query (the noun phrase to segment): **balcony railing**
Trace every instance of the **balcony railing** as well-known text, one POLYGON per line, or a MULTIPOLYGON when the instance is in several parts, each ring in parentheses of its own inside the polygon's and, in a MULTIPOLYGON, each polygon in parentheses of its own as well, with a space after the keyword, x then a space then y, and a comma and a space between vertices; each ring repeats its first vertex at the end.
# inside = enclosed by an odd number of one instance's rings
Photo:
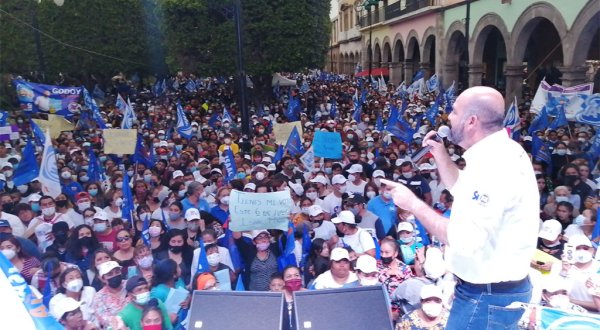
POLYGON ((361 27, 365 27, 408 14, 427 7, 440 5, 442 0, 401 0, 390 5, 376 9, 372 8, 371 11, 371 18, 369 21, 369 15, 367 10, 364 10, 364 15, 359 18, 359 23, 361 27))

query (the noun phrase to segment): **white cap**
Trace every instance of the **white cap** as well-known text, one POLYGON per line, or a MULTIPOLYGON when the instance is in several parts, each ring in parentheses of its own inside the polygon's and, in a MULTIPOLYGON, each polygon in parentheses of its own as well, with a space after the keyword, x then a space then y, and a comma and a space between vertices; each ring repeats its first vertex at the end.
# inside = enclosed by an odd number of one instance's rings
POLYGON ((112 261, 107 261, 101 264, 97 267, 98 269, 99 276, 101 277, 105 275, 111 271, 116 268, 123 268, 115 261, 110 260, 112 261))
POLYGON ((347 259, 349 262, 350 258, 349 254, 347 250, 343 248, 337 247, 332 250, 330 254, 330 260, 335 261, 339 261, 343 259, 347 259))
POLYGON ((364 273, 368 273, 366 274, 377 272, 376 259, 369 255, 365 254, 360 256, 357 260, 355 268, 359 270, 364 273))
POLYGON ((222 171, 220 169, 216 168, 213 169, 209 172, 212 173, 217 173, 222 175, 222 171))
POLYGON ((363 168, 361 164, 353 164, 347 171, 347 172, 352 174, 357 173, 361 173, 363 172, 363 168))
POLYGON ((442 251, 440 249, 433 247, 427 249, 425 261, 423 265, 423 268, 426 275, 428 277, 435 280, 441 277, 445 274, 446 270, 446 265, 444 260, 442 251))
POLYGON ((28 202, 37 202, 41 199, 41 195, 40 195, 36 193, 29 195, 28 198, 28 202))
POLYGON ((272 163, 268 165, 267 168, 268 171, 276 171, 276 165, 273 163, 272 163))
POLYGON ((269 235, 270 237, 270 233, 265 229, 261 229, 263 230, 252 230, 251 232, 251 236, 253 240, 258 236, 263 233, 265 233, 269 235))
POLYGON ((419 170, 422 171, 427 171, 436 169, 437 167, 428 163, 424 163, 420 165, 419 166, 419 170))
POLYGON ((263 169, 267 171, 268 171, 268 167, 263 164, 259 164, 255 166, 254 170, 258 169, 259 168, 263 169))
POLYGON ((270 157, 274 157, 275 156, 275 152, 271 151, 267 151, 269 152, 266 152, 266 155, 270 157))
POLYGON ((337 174, 333 176, 332 180, 332 184, 342 184, 346 183, 347 179, 342 175, 341 174, 337 174))
POLYGON ((194 208, 190 208, 186 210, 185 215, 185 219, 188 221, 196 220, 201 219, 200 213, 198 209, 194 208))
POLYGON ((302 185, 297 183, 289 182, 288 184, 291 189, 293 190, 296 195, 300 196, 304 193, 304 189, 302 185))
POLYGON ((356 223, 354 214, 351 211, 345 210, 339 213, 337 217, 331 219, 332 223, 337 224, 341 223, 354 224, 356 223))
POLYGON ((569 287, 568 283, 563 277, 556 275, 547 275, 549 276, 544 276, 543 281, 541 281, 541 285, 543 290, 545 290, 549 292, 556 292, 560 290, 564 290, 569 291, 569 287))
POLYGON ((175 171, 174 171, 172 175, 173 179, 180 177, 183 177, 184 175, 182 171, 181 170, 177 170, 175 171))
POLYGON ((98 211, 94 214, 93 219, 97 219, 107 221, 109 220, 108 216, 105 211, 101 210, 99 211, 98 211))
POLYGON ((322 175, 318 175, 309 181, 312 183, 320 183, 324 185, 327 185, 328 181, 326 177, 322 175))
POLYGON ((443 294, 441 288, 435 285, 431 284, 430 285, 426 285, 421 288, 421 290, 420 295, 421 299, 425 299, 433 297, 436 297, 441 299, 443 298, 443 294))
POLYGON ((199 158, 197 162, 200 163, 205 162, 210 163, 210 161, 206 158, 201 158, 203 157, 199 158))
POLYGON ((412 224, 410 222, 402 221, 404 222, 400 222, 397 226, 397 232, 404 231, 413 232, 414 228, 412 224))
POLYGON ((71 312, 81 307, 81 303, 70 297, 66 297, 61 299, 56 303, 50 305, 50 313, 56 320, 60 320, 64 315, 66 313, 71 312))
POLYGON ((244 190, 249 189, 253 191, 256 191, 256 184, 251 182, 249 183, 248 183, 244 186, 244 190))
POLYGON ((385 173, 381 170, 375 170, 372 175, 373 178, 382 177, 384 178, 385 177, 385 173))
POLYGON ((313 217, 317 216, 318 215, 323 213, 324 212, 321 206, 316 204, 309 207, 309 215, 313 217))
POLYGON ((272 162, 272 158, 268 156, 264 156, 262 159, 262 163, 263 162, 271 163, 272 162))
POLYGON ((561 234, 562 230, 562 226, 560 222, 559 221, 554 219, 550 219, 543 222, 542 227, 538 235, 541 238, 549 241, 553 241, 557 239, 557 237, 561 234))
POLYGON ((570 237, 568 243, 571 244, 576 247, 580 246, 584 246, 593 247, 593 246, 590 240, 585 235, 581 234, 575 234, 570 237))

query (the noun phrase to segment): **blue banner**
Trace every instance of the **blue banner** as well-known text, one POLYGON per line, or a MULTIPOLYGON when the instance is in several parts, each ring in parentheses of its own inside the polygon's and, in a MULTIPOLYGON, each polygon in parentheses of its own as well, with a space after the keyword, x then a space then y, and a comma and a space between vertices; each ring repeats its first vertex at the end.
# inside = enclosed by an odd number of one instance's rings
POLYGON ((49 313, 41 298, 37 298, 27 283, 21 275, 19 271, 4 255, 0 253, 0 269, 6 277, 14 289, 16 294, 22 301, 31 318, 37 329, 50 330, 55 330, 64 329, 49 313))
POLYGON ((16 89, 18 99, 22 110, 31 113, 39 113, 37 112, 56 114, 63 116, 70 119, 75 113, 80 111, 79 101, 79 97, 81 93, 81 87, 70 87, 49 85, 32 83, 21 80, 13 80, 13 84, 16 89))
POLYGON ((234 179, 237 173, 237 169, 233 153, 231 150, 232 149, 228 149, 224 151, 224 164, 226 172, 224 178, 226 182, 229 182, 234 179))
POLYGON ((342 159, 342 149, 343 149, 341 137, 339 132, 328 132, 316 131, 314 137, 312 144, 314 151, 314 155, 318 157, 328 158, 333 159, 342 159))
POLYGON ((539 322, 539 329, 544 330, 556 329, 567 330, 593 330, 600 329, 600 316, 590 313, 583 314, 575 313, 570 313, 566 311, 555 309, 538 307, 540 321, 539 322))

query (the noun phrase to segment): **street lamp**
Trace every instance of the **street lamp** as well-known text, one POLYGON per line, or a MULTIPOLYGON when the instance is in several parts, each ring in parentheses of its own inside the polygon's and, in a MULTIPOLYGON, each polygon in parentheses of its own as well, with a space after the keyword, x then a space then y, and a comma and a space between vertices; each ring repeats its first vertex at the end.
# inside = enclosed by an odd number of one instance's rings
POLYGON ((371 8, 378 5, 381 0, 365 0, 364 2, 356 7, 357 11, 361 9, 367 9, 368 20, 369 30, 369 35, 368 58, 368 73, 370 77, 372 73, 373 58, 372 37, 372 32, 373 28, 372 26, 373 22, 372 21, 371 8))

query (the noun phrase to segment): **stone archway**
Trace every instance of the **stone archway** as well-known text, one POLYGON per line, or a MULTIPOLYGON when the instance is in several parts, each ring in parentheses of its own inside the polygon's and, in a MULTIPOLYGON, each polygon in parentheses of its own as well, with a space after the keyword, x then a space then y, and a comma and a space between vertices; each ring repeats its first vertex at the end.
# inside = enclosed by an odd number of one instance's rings
POLYGON ((407 46, 405 68, 405 79, 408 79, 407 83, 411 83, 413 75, 419 70, 419 64, 421 61, 421 57, 419 43, 418 38, 415 31, 413 29, 409 34, 407 41, 407 46))
POLYGON ((435 71, 436 63, 436 38, 433 34, 428 36, 423 42, 423 49, 422 54, 423 54, 421 63, 420 68, 425 70, 427 78, 432 75, 436 73, 435 71))
POLYGON ((585 60, 600 60, 600 6, 591 1, 580 12, 569 32, 570 37, 563 39, 565 52, 564 57, 565 66, 563 69, 563 84, 569 86, 580 84, 589 79, 595 82, 594 87, 594 92, 600 92, 600 72, 592 72, 591 76, 586 77, 587 66, 585 66, 585 60))
POLYGON ((402 81, 406 79, 404 75, 404 65, 405 57, 404 48, 404 44, 402 40, 402 36, 398 33, 394 39, 392 55, 392 63, 390 71, 390 81, 398 84, 402 82, 402 81))
POLYGON ((356 64, 355 57, 354 53, 350 53, 349 58, 349 62, 350 60, 348 71, 345 73, 349 74, 351 74, 355 71, 354 70, 356 64))
POLYGON ((373 68, 377 68, 381 67, 382 57, 381 48, 379 43, 378 41, 375 45, 374 49, 373 60, 373 68))
POLYGON ((485 14, 478 22, 474 31, 473 36, 469 42, 469 57, 470 61, 469 68, 469 86, 476 86, 484 84, 492 85, 488 82, 492 80, 494 85, 496 85, 498 76, 503 72, 507 56, 506 51, 506 47, 509 43, 509 34, 505 24, 501 17, 495 14, 485 14), (494 48, 500 47, 503 52, 500 56, 494 56, 494 60, 490 59, 491 55, 489 50, 492 45, 489 44, 494 41, 498 41, 494 48), (491 74, 494 79, 489 79, 491 74))
POLYGON ((455 21, 450 26, 444 39, 445 41, 445 47, 442 47, 442 58, 443 64, 442 69, 443 75, 442 80, 444 86, 450 86, 453 82, 457 83, 456 87, 461 90, 468 85, 468 44, 465 35, 465 30, 464 23, 460 21, 455 21))

